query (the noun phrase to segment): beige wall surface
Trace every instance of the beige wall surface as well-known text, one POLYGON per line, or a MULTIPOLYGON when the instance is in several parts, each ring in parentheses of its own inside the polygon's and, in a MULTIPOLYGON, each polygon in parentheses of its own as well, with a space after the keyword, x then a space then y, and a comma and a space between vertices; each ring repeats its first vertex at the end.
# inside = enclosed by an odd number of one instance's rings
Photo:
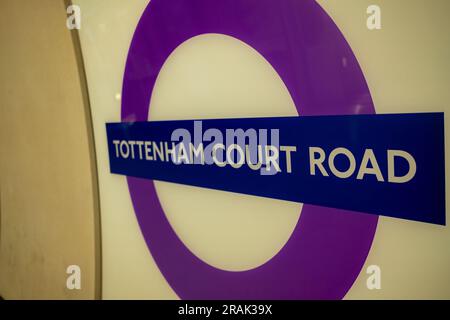
POLYGON ((89 120, 86 113, 86 97, 82 95, 82 86, 71 32, 66 27, 66 8, 63 1, 49 0, 32 1, 26 0, 0 0, 0 160, 1 229, 0 256, 0 295, 7 299, 92 299, 99 293, 96 283, 96 258, 99 254, 95 233, 97 209, 92 161, 93 147, 89 141, 88 128, 89 120), (70 265, 81 266, 81 290, 67 290, 66 285, 66 268, 70 265))

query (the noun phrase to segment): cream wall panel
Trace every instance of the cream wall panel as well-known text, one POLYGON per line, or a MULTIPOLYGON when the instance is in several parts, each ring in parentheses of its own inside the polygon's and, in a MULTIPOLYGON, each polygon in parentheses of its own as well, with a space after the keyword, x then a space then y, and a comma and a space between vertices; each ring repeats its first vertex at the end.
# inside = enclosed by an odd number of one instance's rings
MULTIPOLYGON (((149 0, 76 0, 83 12, 83 27, 80 34, 85 61, 91 99, 96 140, 102 210, 103 268, 103 290, 105 298, 177 298, 160 273, 145 244, 134 214, 125 178, 110 174, 106 141, 105 122, 120 122, 120 97, 125 62, 134 29, 149 0)), ((447 123, 450 103, 448 88, 450 84, 449 62, 450 44, 445 39, 450 23, 445 17, 450 7, 448 0, 415 0, 377 0, 382 10, 383 30, 369 31, 366 27, 366 8, 374 2, 367 0, 320 0, 319 2, 337 24, 349 42, 359 61, 369 85, 378 113, 445 111, 447 123)), ((376 237, 365 266, 346 298, 450 298, 450 252, 447 248, 450 238, 449 228, 381 217, 376 237), (369 291, 365 285, 367 277, 364 270, 371 264, 380 265, 382 272, 382 290, 369 291)), ((152 106, 153 116, 162 118, 181 114, 193 117, 236 116, 254 115, 247 109, 234 110, 228 114, 214 113, 210 105, 195 105, 195 100, 186 101, 193 108, 177 110, 170 102, 176 100, 178 96, 170 94, 170 88, 180 82, 180 76, 186 75, 181 68, 192 57, 191 63, 211 60, 210 50, 197 51, 194 45, 191 51, 174 52, 183 62, 164 75, 165 80, 158 79, 157 104, 152 106)), ((208 211, 209 195, 216 192, 159 183, 158 191, 171 219, 176 216, 182 206, 171 202, 170 194, 177 194, 172 200, 185 198, 191 192, 204 201, 208 211)), ((198 246, 192 249, 202 258, 225 269, 245 268, 237 262, 233 266, 229 258, 222 260, 212 252, 202 253, 201 240, 187 237, 195 230, 179 230, 185 244, 195 240, 198 246)), ((265 115, 284 115, 289 108, 287 102, 282 109, 267 109, 265 115)), ((209 228, 208 219, 199 219, 194 223, 196 230, 209 228)), ((249 65, 238 59, 232 69, 248 71, 249 65)), ((179 222, 176 228, 190 228, 188 224, 179 222)), ((267 88, 274 87, 276 82, 268 82, 267 88)), ((253 206, 260 201, 249 199, 253 206)), ((196 68, 208 66, 197 63, 196 68)), ((239 74, 232 80, 239 81, 239 74)))

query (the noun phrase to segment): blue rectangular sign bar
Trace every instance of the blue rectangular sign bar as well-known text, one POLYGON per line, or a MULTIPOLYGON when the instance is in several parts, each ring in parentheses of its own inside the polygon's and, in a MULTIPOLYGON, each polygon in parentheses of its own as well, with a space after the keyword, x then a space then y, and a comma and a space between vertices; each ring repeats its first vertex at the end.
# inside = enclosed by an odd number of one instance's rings
POLYGON ((116 174, 163 181, 316 205, 437 224, 445 226, 445 176, 444 113, 418 113, 412 114, 317 116, 194 120, 159 121, 124 123, 110 123, 106 124, 111 172, 116 174), (244 136, 245 144, 241 145, 231 137, 244 136))

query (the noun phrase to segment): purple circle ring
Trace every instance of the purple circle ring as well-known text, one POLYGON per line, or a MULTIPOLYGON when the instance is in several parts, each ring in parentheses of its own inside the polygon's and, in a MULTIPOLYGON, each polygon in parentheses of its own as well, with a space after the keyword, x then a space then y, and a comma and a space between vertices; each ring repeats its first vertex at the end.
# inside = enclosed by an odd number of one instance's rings
MULTIPOLYGON (((208 33, 217 33, 234 37, 246 43, 255 49, 272 65, 286 85, 300 114, 305 115, 326 115, 335 114, 376 113, 363 73, 349 45, 337 27, 323 9, 314 0, 152 0, 144 12, 135 32, 128 55, 123 84, 122 121, 147 121, 151 96, 156 79, 166 59, 180 44, 193 37, 208 33)), ((183 299, 340 299, 344 297, 357 277, 366 259, 374 237, 378 220, 377 216, 304 204, 299 220, 288 242, 272 259, 255 269, 239 272, 224 271, 211 266, 199 259, 186 247, 173 230, 159 202, 153 181, 127 177, 131 197, 139 224, 148 247, 161 272, 176 293, 183 299)))

